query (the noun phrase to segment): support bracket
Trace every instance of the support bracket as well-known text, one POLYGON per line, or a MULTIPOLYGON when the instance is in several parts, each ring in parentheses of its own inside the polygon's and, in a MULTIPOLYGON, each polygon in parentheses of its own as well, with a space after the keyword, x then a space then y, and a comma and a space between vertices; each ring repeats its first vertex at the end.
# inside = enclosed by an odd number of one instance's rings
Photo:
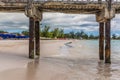
POLYGON ((96 14, 96 21, 99 22, 105 22, 109 19, 111 19, 115 17, 115 8, 111 8, 111 10, 107 9, 109 8, 104 8, 102 11, 96 14))
POLYGON ((25 15, 28 17, 33 17, 33 18, 38 20, 36 21, 41 21, 42 19, 42 11, 39 10, 37 6, 36 8, 32 2, 31 3, 27 3, 29 4, 25 7, 25 15))

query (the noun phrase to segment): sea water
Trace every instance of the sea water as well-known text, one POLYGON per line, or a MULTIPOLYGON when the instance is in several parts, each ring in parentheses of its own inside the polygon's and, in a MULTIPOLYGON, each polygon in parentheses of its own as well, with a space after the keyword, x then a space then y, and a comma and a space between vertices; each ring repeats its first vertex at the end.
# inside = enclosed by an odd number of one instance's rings
MULTIPOLYGON (((105 64, 105 62, 104 60, 102 61, 99 60, 99 40, 72 40, 71 42, 73 43, 69 44, 66 45, 66 43, 62 46, 59 47, 59 53, 55 56, 49 57, 42 59, 43 61, 49 63, 49 67, 51 65, 53 69, 54 68, 53 72, 56 71, 55 75, 52 75, 52 79, 49 80, 120 80, 120 40, 112 40, 111 43, 111 64, 105 64)), ((70 43, 69 41, 68 43, 70 43)))

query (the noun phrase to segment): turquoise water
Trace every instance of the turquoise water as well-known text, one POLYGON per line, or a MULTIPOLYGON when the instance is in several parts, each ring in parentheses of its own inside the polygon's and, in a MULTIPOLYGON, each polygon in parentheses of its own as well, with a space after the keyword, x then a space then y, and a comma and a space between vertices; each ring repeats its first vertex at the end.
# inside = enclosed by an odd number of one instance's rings
MULTIPOLYGON (((69 43, 72 42, 71 44, 66 44, 66 43, 60 46, 57 45, 58 48, 59 46, 58 53, 52 56, 50 56, 42 58, 42 61, 49 65, 48 67, 49 70, 50 67, 51 65, 54 70, 51 72, 56 71, 55 75, 52 75, 52 79, 48 79, 51 80, 120 80, 120 44, 120 40, 112 40, 111 43, 111 64, 107 64, 103 63, 106 61, 100 61, 99 58, 99 41, 97 40, 71 40, 67 42, 69 43), (57 79, 56 77, 57 74, 57 79), (59 79, 58 77, 59 75, 59 79)), ((53 45, 53 44, 54 43, 50 44, 53 45)))
MULTIPOLYGON (((111 40, 111 58, 116 60, 120 60, 120 40, 111 40)), ((99 45, 99 41, 97 40, 88 40, 84 42, 89 46, 87 47, 92 47, 92 46, 96 47, 96 48, 98 52, 99 45)), ((91 48, 91 50, 92 50, 92 49, 91 48)))
MULTIPOLYGON (((82 40, 78 41, 73 41, 73 44, 70 45, 73 45, 73 49, 72 47, 71 50, 74 49, 74 52, 71 53, 70 51, 70 54, 74 53, 73 55, 77 54, 75 59, 74 59, 77 63, 76 65, 80 67, 80 66, 84 66, 86 69, 83 70, 85 72, 82 72, 86 74, 86 76, 91 76, 89 77, 93 76, 93 73, 95 77, 92 78, 94 79, 85 78, 85 75, 84 78, 86 80, 120 80, 120 40, 112 40, 111 43, 111 62, 113 63, 109 64, 104 64, 104 61, 101 62, 99 59, 99 40, 82 40), (76 60, 77 58, 78 60, 78 61, 76 60), (90 73, 90 74, 87 73, 91 72, 90 73), (97 74, 96 72, 97 70, 97 74)), ((82 70, 82 69, 79 68, 78 70, 80 70, 77 72, 81 72, 82 70)), ((80 79, 75 79, 77 80, 81 79, 79 78, 80 79)))
MULTIPOLYGON (((83 40, 78 42, 80 43, 76 46, 80 45, 80 44, 85 46, 85 48, 89 48, 88 51, 93 52, 91 51, 98 53, 99 53, 99 40, 83 40)), ((120 58, 120 40, 111 40, 111 58, 117 60, 119 60, 120 58)))

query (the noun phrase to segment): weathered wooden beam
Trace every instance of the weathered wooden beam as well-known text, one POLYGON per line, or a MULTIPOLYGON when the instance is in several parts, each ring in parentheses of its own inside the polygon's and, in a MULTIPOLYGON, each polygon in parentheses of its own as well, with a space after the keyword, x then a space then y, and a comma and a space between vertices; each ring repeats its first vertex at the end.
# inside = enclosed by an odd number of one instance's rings
POLYGON ((105 44, 106 42, 105 47, 105 63, 111 63, 111 20, 109 18, 105 24, 106 25, 105 28, 105 44))
POLYGON ((104 60, 104 22, 100 22, 102 23, 99 23, 99 58, 100 60, 104 60))
POLYGON ((36 51, 36 55, 38 55, 39 57, 40 53, 40 30, 39 21, 35 21, 35 38, 36 46, 35 44, 36 51))
POLYGON ((35 33, 34 35, 35 27, 35 22, 33 17, 30 17, 29 20, 29 57, 30 59, 34 59, 34 51, 35 51, 34 47, 34 43, 35 33))

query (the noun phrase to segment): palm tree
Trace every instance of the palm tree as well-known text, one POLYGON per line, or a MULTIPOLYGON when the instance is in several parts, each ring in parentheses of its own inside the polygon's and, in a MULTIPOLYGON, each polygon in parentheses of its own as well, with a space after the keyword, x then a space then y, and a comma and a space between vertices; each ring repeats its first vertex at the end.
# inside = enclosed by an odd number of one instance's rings
POLYGON ((70 34, 70 38, 74 39, 75 38, 75 34, 72 30, 69 34, 70 34))
POLYGON ((112 39, 116 39, 117 38, 116 34, 113 34, 112 37, 112 39))
POLYGON ((49 31, 50 27, 49 26, 45 26, 43 30, 42 29, 42 33, 43 37, 49 37, 49 31))
POLYGON ((57 37, 61 38, 64 38, 64 31, 65 30, 61 29, 59 31, 59 36, 57 37))
POLYGON ((53 38, 57 38, 59 35, 59 28, 55 28, 53 31, 53 38))

